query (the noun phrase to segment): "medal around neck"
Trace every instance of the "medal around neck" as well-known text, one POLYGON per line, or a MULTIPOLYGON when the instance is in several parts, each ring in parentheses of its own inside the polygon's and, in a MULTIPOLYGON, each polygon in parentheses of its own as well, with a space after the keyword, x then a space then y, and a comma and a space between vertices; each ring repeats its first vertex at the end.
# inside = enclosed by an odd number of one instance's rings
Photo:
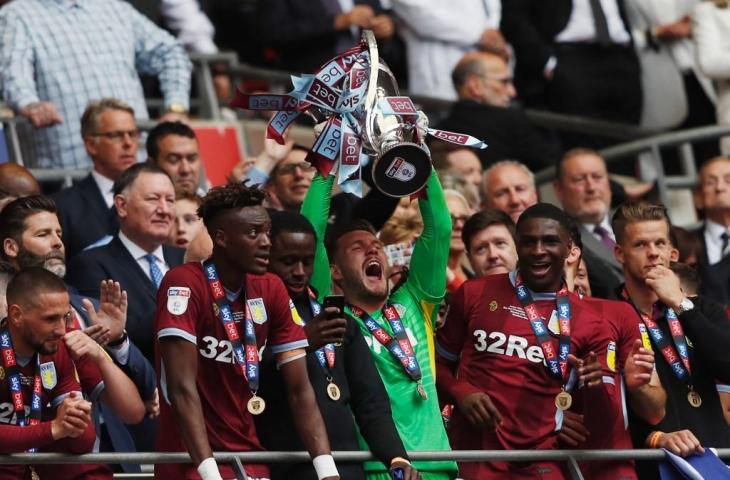
POLYGON ((690 390, 687 395, 687 398, 688 402, 691 406, 695 408, 699 408, 702 404, 702 399, 700 395, 694 390, 690 390))
POLYGON ((341 396, 341 392, 339 388, 334 382, 330 382, 327 386, 326 388, 327 394, 330 399, 334 401, 338 401, 339 400, 341 396))
POLYGON ((253 415, 258 415, 262 413, 266 408, 266 404, 264 400, 260 397, 254 394, 249 400, 247 404, 247 410, 253 415))
POLYGON ((555 400, 555 404, 558 409, 562 411, 568 410, 572 405, 572 398, 571 394, 565 391, 561 391, 560 393, 556 395, 555 400))

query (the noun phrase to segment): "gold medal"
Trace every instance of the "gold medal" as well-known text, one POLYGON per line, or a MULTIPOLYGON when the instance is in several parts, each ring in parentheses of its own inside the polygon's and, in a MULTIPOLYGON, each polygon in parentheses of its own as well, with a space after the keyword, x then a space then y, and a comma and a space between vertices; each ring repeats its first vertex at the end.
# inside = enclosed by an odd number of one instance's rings
POLYGON ((335 383, 331 382, 330 382, 326 388, 327 394, 331 400, 335 401, 339 400, 341 396, 341 392, 339 388, 335 383))
POLYGON ((419 382, 417 386, 416 390, 421 399, 425 401, 425 400, 429 399, 426 391, 422 384, 419 382))
POLYGON ((558 409, 562 411, 568 410, 572 404, 572 398, 571 394, 563 390, 563 391, 556 395, 555 400, 555 404, 558 409))
POLYGON ((694 390, 690 390, 687 395, 687 399, 690 405, 695 408, 699 408, 702 404, 702 400, 700 395, 695 391, 694 390))
POLYGON ((262 413, 265 409, 266 405, 265 401, 260 397, 255 394, 250 398, 247 404, 247 410, 253 415, 258 415, 262 413))
POLYGON ((31 466, 29 467, 31 476, 31 480, 40 480, 40 478, 35 469, 33 466, 31 466))

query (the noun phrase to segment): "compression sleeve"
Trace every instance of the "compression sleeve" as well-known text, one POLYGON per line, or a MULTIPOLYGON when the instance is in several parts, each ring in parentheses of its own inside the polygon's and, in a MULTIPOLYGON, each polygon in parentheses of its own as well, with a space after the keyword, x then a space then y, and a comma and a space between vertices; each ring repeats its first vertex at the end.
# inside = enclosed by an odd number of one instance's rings
POLYGON ((36 425, 23 427, 15 425, 0 424, 0 453, 21 453, 33 448, 40 448, 48 445, 54 442, 52 435, 51 424, 50 420, 36 425))
POLYGON ((415 245, 410 265, 410 273, 406 284, 412 292, 422 299, 434 304, 440 303, 445 293, 446 277, 446 271, 451 233, 451 220, 443 190, 435 170, 432 170, 427 186, 426 194, 427 198, 419 198, 419 207, 423 222, 423 230, 415 245))
POLYGON ((325 296, 329 294, 331 286, 331 279, 330 266, 324 241, 329 213, 331 192, 334 179, 332 175, 325 179, 318 172, 314 178, 303 203, 300 211, 310 222, 314 227, 317 242, 315 254, 314 267, 310 283, 318 293, 318 298, 321 302, 325 296))

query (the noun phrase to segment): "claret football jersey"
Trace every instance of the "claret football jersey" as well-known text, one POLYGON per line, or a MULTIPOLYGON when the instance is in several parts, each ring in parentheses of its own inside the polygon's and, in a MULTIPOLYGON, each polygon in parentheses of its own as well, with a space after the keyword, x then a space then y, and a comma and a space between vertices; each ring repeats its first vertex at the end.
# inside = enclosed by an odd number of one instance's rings
MULTIPOLYGON (((200 263, 188 263, 170 270, 165 276, 158 291, 155 327, 157 340, 156 351, 156 364, 161 397, 160 424, 156 447, 158 451, 186 451, 185 446, 177 425, 167 392, 166 372, 176 367, 161 361, 158 341, 167 337, 181 338, 196 345, 198 356, 197 386, 209 441, 213 451, 254 451, 263 450, 257 437, 253 420, 246 407, 251 395, 247 381, 241 369, 235 364, 231 344, 214 308, 214 303, 208 282, 200 263)), ((230 302, 239 331, 239 336, 243 339, 244 304, 248 305, 254 324, 259 357, 265 347, 276 353, 307 347, 305 332, 292 318, 288 294, 281 280, 270 273, 259 276, 246 275, 245 285, 236 299, 230 302)), ((169 464, 156 466, 156 478, 200 479, 195 466, 169 464)), ((261 465, 246 465, 247 474, 255 478, 268 476, 268 467, 261 465)), ((234 478, 235 474, 229 466, 219 465, 223 478, 234 478)))
MULTIPOLYGON (((503 418, 503 424, 494 431, 472 427, 458 408, 454 409, 450 437, 453 449, 556 449, 557 435, 562 419, 562 412, 555 406, 555 397, 561 390, 561 382, 550 374, 546 366, 543 353, 515 291, 513 274, 492 275, 467 282, 452 297, 445 325, 437 334, 437 353, 445 358, 458 363, 457 375, 458 379, 489 395, 503 418)), ((607 395, 613 396, 614 375, 606 365, 606 354, 609 337, 608 329, 598 314, 577 296, 571 293, 569 297, 571 314, 571 353, 582 359, 590 352, 595 352, 603 368, 603 381, 607 388, 607 395)), ((558 346, 558 331, 555 295, 533 293, 533 298, 538 311, 550 331, 554 346, 558 346)), ((506 464, 482 463, 468 467, 476 470, 464 478, 499 478, 491 475, 514 468, 506 464)))

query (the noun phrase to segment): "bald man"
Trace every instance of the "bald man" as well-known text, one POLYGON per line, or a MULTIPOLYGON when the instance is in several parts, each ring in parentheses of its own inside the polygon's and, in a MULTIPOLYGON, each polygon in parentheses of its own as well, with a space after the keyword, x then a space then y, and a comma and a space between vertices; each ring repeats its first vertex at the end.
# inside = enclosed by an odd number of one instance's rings
POLYGON ((38 182, 29 170, 22 166, 14 163, 5 163, 0 165, 0 212, 6 204, 18 198, 41 194, 41 189, 38 182))
POLYGON ((490 147, 478 152, 484 168, 500 160, 512 159, 523 162, 532 172, 556 163, 559 155, 558 148, 544 138, 529 122, 523 110, 510 105, 517 96, 517 92, 513 84, 510 70, 504 59, 498 55, 482 52, 472 52, 464 55, 452 72, 452 79, 459 98, 452 108, 448 117, 440 124, 438 128, 469 134, 486 141, 490 147))

